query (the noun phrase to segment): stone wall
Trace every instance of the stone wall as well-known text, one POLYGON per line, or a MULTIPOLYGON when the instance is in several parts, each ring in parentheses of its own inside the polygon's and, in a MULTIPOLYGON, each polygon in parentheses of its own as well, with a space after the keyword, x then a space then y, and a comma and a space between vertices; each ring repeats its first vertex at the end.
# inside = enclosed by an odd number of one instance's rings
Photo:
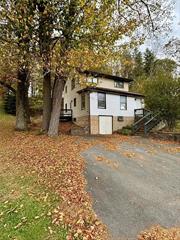
POLYGON ((75 124, 81 127, 89 127, 90 123, 89 125, 90 121, 89 123, 89 116, 88 115, 87 116, 77 117, 75 122, 74 120, 74 122, 75 124))

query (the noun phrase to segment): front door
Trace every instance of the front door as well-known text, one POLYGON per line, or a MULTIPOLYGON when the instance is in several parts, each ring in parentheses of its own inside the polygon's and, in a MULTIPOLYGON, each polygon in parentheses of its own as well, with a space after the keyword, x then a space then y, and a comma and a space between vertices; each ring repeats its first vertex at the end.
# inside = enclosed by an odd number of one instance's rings
POLYGON ((113 119, 112 116, 99 116, 99 134, 106 134, 104 135, 108 134, 112 134, 113 125, 112 120, 113 119))

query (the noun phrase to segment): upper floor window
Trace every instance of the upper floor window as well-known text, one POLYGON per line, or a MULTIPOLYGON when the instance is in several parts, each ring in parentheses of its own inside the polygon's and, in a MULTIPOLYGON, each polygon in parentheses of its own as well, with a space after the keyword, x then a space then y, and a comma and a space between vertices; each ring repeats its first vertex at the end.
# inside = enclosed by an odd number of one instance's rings
POLYGON ((127 110, 127 96, 120 96, 120 110, 127 110))
POLYGON ((115 87, 118 88, 124 88, 124 82, 119 81, 115 81, 115 87))
POLYGON ((71 82, 71 89, 72 91, 75 87, 75 79, 72 79, 71 82))
POLYGON ((85 94, 83 92, 81 95, 81 110, 84 110, 85 108, 85 103, 86 105, 85 98, 85 94))
POLYGON ((87 80, 87 82, 93 84, 97 84, 98 83, 98 79, 95 77, 88 77, 87 80))
POLYGON ((106 109, 106 94, 104 93, 98 93, 98 108, 102 109, 106 109))

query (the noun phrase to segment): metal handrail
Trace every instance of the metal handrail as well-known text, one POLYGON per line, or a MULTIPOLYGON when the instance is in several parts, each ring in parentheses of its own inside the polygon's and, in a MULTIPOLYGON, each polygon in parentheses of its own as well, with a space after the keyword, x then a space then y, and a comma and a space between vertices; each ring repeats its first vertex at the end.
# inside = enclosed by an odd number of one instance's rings
POLYGON ((159 115, 161 114, 158 113, 150 119, 145 123, 145 126, 149 124, 151 121, 152 123, 153 118, 154 119, 159 115))
POLYGON ((150 111, 149 113, 145 115, 145 116, 134 123, 133 126, 135 126, 142 122, 142 120, 146 119, 146 118, 152 114, 150 111))

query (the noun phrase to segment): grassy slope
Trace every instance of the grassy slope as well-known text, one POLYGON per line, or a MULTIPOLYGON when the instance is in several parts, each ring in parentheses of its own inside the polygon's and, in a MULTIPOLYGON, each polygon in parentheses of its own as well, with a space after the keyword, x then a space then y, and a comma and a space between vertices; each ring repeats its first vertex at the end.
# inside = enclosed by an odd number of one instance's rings
MULTIPOLYGON (((60 201, 56 195, 48 190, 43 186, 37 183, 37 179, 35 173, 26 173, 26 170, 21 167, 19 169, 13 165, 12 160, 8 158, 8 153, 3 149, 3 145, 0 139, 0 240, 7 240, 11 239, 22 240, 65 240, 67 234, 66 230, 52 225, 51 212, 56 206, 60 201)), ((0 102, 0 124, 8 127, 12 127, 12 121, 14 121, 14 117, 4 114, 2 107, 2 102, 0 102)), ((2 133, 6 134, 6 130, 2 133)), ((8 129, 7 134, 10 134, 8 129)), ((0 136, 0 138, 4 136, 0 136)))

